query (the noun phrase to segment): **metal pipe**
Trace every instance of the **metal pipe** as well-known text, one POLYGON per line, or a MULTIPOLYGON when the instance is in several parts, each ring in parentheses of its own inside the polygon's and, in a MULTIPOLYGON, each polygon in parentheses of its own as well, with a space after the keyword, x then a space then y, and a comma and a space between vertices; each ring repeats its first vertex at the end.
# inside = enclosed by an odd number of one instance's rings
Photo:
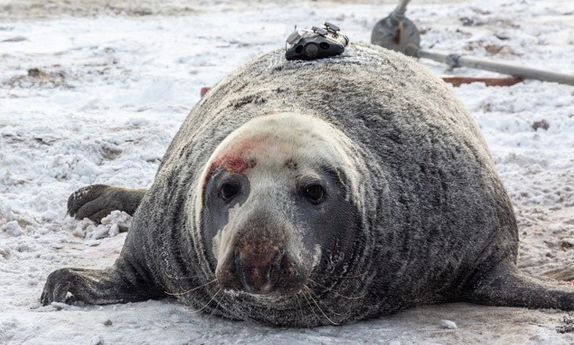
POLYGON ((495 62, 479 58, 456 54, 449 54, 427 51, 420 49, 417 53, 417 57, 431 59, 440 62, 445 63, 452 68, 461 67, 467 67, 477 69, 481 69, 504 74, 520 77, 527 79, 534 79, 544 81, 555 82, 574 86, 574 75, 565 74, 538 69, 512 65, 508 63, 495 62))

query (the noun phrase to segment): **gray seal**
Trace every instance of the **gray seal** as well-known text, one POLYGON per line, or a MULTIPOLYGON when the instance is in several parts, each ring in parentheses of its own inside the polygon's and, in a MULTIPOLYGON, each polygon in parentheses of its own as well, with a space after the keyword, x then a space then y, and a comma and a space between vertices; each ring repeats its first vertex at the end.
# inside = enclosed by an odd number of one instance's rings
POLYGON ((474 119, 447 86, 413 60, 379 47, 351 44, 342 56, 312 61, 285 61, 283 49, 253 59, 210 90, 192 110, 167 150, 149 191, 123 189, 101 185, 88 186, 70 196, 69 214, 98 220, 115 207, 135 214, 122 251, 112 268, 101 270, 65 268, 50 273, 40 299, 44 305, 78 299, 91 304, 122 303, 173 296, 196 309, 233 319, 252 320, 273 325, 305 327, 349 323, 425 304, 463 301, 491 305, 574 310, 574 290, 550 281, 525 276, 516 269, 518 234, 514 211, 474 119))

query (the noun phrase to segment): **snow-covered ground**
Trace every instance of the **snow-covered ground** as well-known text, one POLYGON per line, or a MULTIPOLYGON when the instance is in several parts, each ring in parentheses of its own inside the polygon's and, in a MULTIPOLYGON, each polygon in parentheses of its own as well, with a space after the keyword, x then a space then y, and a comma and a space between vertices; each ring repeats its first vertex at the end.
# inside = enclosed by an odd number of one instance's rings
MULTIPOLYGON (((278 329, 245 322, 233 322, 199 313, 174 302, 160 301, 104 306, 39 305, 39 298, 46 276, 54 269, 66 266, 103 268, 113 263, 126 236, 119 230, 129 225, 129 217, 115 212, 100 226, 66 217, 67 195, 86 184, 101 183, 131 187, 150 186, 165 149, 191 107, 198 101, 201 87, 216 84, 224 75, 254 55, 282 45, 294 26, 309 27, 329 20, 339 25, 352 41, 369 42, 372 26, 395 7, 395 1, 208 1, 141 1, 116 4, 102 0, 0 0, 0 344, 365 344, 574 344, 574 334, 561 334, 556 331, 568 314, 562 311, 488 307, 464 304, 419 307, 392 316, 345 326, 308 329, 278 329)), ((521 229, 520 267, 533 275, 574 263, 574 87, 530 80, 510 87, 487 87, 479 83, 454 88, 479 122, 516 209, 521 229), (535 130, 533 124, 543 121, 549 126, 535 130)), ((567 0, 510 0, 412 1, 407 14, 421 29, 424 49, 461 53, 566 73, 574 73, 574 2, 567 0)), ((420 60, 437 74, 493 76, 488 72, 466 69, 448 71, 436 62, 420 60)))

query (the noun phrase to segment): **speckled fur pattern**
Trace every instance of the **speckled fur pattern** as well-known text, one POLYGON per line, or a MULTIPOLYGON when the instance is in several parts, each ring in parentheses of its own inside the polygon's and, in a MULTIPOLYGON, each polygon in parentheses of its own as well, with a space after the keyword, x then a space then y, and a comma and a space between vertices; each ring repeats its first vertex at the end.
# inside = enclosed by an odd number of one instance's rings
MULTIPOLYGON (((255 58, 220 82, 195 106, 168 148, 153 185, 142 200, 120 257, 102 284, 121 283, 141 299, 171 295, 194 308, 233 319, 252 320, 275 325, 305 327, 347 323, 388 314, 417 305, 455 301, 467 301, 487 304, 570 309, 574 307, 572 292, 554 287, 552 283, 524 277, 515 269, 518 241, 516 222, 512 207, 477 125, 470 114, 444 83, 410 58, 374 46, 351 44, 342 56, 313 61, 286 61, 282 49, 255 58), (283 297, 223 292, 215 282, 215 267, 201 229, 201 186, 210 157, 224 139, 253 118, 280 112, 290 112, 320 119, 342 132, 347 139, 345 147, 356 163, 351 169, 360 178, 349 198, 358 212, 348 239, 350 251, 338 252, 336 247, 325 248, 304 289, 297 295, 283 297)), ((126 296, 105 302, 134 300, 126 296)))

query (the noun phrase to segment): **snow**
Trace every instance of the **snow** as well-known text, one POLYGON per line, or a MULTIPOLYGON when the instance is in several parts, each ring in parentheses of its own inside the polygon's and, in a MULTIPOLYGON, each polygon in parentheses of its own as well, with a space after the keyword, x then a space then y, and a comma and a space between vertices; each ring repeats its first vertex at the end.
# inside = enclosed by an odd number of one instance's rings
MULTIPOLYGON (((561 311, 487 307, 461 303, 420 307, 391 316, 340 327, 305 329, 272 328, 247 322, 233 322, 197 312, 170 300, 103 306, 40 305, 39 298, 46 276, 55 269, 66 266, 102 268, 111 265, 120 251, 130 219, 126 214, 115 212, 99 225, 66 217, 66 200, 71 193, 87 184, 100 183, 137 188, 149 186, 167 146, 190 109, 198 100, 201 87, 213 85, 230 71, 257 54, 281 46, 296 24, 301 28, 333 21, 354 41, 369 42, 372 26, 394 8, 396 1, 257 1, 142 1, 112 5, 101 0, 43 1, 0 0, 0 344, 320 344, 574 344, 574 334, 557 332, 567 314, 561 311)), ((519 267, 534 275, 574 263, 574 86, 528 80, 510 87, 487 87, 479 82, 453 89, 476 116, 518 213, 521 240, 519 267), (534 123, 544 121, 549 127, 533 129, 534 123)), ((574 73, 574 2, 563 0, 474 0, 444 1, 411 1, 407 15, 424 33, 421 38, 423 49, 461 53, 564 73, 574 73)), ((495 73, 468 69, 449 71, 439 63, 423 60, 419 61, 437 74, 491 76, 495 73)))

